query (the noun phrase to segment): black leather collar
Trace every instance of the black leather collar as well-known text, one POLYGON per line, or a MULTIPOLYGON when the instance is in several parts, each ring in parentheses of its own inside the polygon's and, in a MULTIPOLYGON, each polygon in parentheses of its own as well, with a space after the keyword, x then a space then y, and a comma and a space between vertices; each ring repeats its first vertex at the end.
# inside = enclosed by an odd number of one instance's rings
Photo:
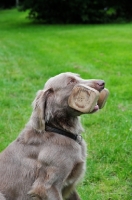
POLYGON ((65 130, 62 130, 47 124, 46 123, 45 130, 48 131, 53 132, 59 134, 70 138, 74 140, 78 143, 81 144, 82 138, 83 137, 79 134, 74 134, 65 130))

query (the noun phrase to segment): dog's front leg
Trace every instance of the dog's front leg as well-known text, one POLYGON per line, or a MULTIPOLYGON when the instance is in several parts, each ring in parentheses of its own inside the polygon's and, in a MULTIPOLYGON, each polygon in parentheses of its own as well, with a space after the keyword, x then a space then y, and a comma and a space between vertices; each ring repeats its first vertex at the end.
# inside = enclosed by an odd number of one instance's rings
POLYGON ((35 200, 62 200, 61 189, 60 191, 55 183, 57 179, 58 169, 55 167, 47 167, 46 170, 43 171, 42 169, 40 170, 38 178, 35 181, 31 189, 27 194, 35 200))
POLYGON ((51 188, 47 189, 45 189, 45 188, 41 186, 40 188, 35 188, 29 191, 28 194, 31 198, 32 197, 33 200, 63 200, 62 197, 61 193, 56 187, 52 186, 51 188))
POLYGON ((73 191, 70 195, 66 200, 81 200, 79 196, 76 191, 73 191))

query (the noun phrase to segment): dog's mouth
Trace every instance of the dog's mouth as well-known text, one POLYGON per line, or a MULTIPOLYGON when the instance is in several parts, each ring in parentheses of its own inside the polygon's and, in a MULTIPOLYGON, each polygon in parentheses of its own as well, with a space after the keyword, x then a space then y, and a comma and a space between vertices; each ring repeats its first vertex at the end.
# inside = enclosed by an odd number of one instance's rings
POLYGON ((105 88, 101 91, 99 92, 96 90, 90 87, 81 84, 74 87, 70 96, 68 100, 68 103, 70 107, 82 113, 86 113, 89 114, 97 112, 99 109, 103 108, 105 104, 109 94, 109 91, 105 88))
POLYGON ((95 105, 94 109, 90 112, 91 114, 97 112, 99 110, 99 106, 97 105, 95 105))

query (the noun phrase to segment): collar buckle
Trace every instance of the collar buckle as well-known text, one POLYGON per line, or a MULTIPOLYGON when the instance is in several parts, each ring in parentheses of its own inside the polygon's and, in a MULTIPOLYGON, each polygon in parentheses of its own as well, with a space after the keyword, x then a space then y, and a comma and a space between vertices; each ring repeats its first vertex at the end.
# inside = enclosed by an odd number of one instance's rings
POLYGON ((82 136, 79 134, 76 135, 76 140, 78 144, 81 144, 82 140, 82 136))

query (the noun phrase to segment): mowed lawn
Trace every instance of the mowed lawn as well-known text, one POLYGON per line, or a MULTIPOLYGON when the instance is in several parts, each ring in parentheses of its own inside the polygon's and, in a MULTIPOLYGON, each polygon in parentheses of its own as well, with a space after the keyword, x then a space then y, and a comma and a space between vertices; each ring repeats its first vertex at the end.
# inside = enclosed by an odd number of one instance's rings
POLYGON ((31 103, 33 100, 37 91, 43 88, 45 81, 49 78, 59 73, 69 71, 79 73, 83 78, 104 79, 106 83, 106 87, 110 90, 110 95, 105 108, 92 115, 82 115, 82 122, 85 129, 83 136, 87 144, 88 148, 87 167, 84 179, 77 188, 82 200, 132 200, 132 24, 94 25, 51 25, 33 24, 26 18, 27 13, 18 11, 14 9, 10 10, 0 11, 0 149, 1 151, 16 138, 27 122, 32 111, 31 103))

